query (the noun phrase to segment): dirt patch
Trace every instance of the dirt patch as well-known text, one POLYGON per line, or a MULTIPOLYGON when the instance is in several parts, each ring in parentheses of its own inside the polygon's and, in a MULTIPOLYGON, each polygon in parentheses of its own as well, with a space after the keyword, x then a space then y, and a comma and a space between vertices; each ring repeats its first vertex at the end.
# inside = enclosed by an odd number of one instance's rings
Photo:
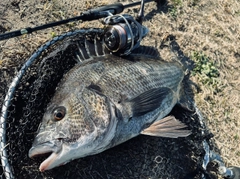
MULTIPOLYGON (((210 64, 210 70, 212 66, 216 68, 219 74, 214 77, 210 77, 203 72, 192 75, 191 79, 195 82, 195 99, 196 103, 205 116, 209 127, 213 133, 216 142, 227 165, 231 165, 240 166, 240 123, 238 118, 240 115, 240 82, 239 78, 240 74, 240 0, 218 0, 214 1, 202 0, 189 0, 185 1, 179 0, 170 0, 160 4, 152 3, 146 4, 146 17, 144 23, 150 30, 149 36, 143 40, 143 44, 154 46, 159 49, 161 56, 167 60, 173 57, 175 53, 170 53, 163 48, 168 41, 170 36, 174 37, 185 55, 196 61, 198 56, 206 57, 210 64), (213 83, 205 82, 205 78, 213 78, 213 83)), ((3 0, 0 3, 0 33, 11 31, 26 27, 31 27, 79 15, 83 11, 89 8, 111 3, 113 2, 105 0, 96 2, 91 0, 77 1, 55 0, 50 1, 44 0, 39 1, 3 0)), ((10 39, 0 42, 0 65, 2 77, 1 84, 8 85, 12 77, 16 74, 17 70, 22 64, 41 44, 55 36, 67 31, 84 27, 100 27, 101 23, 98 21, 88 23, 84 23, 76 22, 36 32, 32 34, 10 39)), ((125 11, 125 12, 137 15, 137 7, 125 11)), ((207 69, 208 65, 201 67, 203 71, 207 69)), ((123 1, 123 3, 127 3, 131 1, 123 1)))

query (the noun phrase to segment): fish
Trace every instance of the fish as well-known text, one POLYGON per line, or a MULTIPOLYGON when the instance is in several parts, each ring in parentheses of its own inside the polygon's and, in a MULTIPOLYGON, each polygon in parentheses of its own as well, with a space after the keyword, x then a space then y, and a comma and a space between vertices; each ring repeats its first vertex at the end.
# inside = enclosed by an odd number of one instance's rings
POLYGON ((127 56, 119 56, 112 54, 95 57, 77 64, 68 72, 65 75, 57 87, 55 93, 47 107, 42 119, 41 123, 28 154, 30 158, 46 155, 46 159, 40 164, 39 170, 42 172, 65 164, 73 160, 100 153, 142 134, 151 136, 177 138, 190 136, 191 131, 187 129, 187 125, 177 119, 173 116, 168 116, 174 106, 178 104, 187 108, 185 97, 183 81, 185 74, 184 68, 179 61, 165 61, 159 57, 159 53, 151 48, 144 47, 127 56))

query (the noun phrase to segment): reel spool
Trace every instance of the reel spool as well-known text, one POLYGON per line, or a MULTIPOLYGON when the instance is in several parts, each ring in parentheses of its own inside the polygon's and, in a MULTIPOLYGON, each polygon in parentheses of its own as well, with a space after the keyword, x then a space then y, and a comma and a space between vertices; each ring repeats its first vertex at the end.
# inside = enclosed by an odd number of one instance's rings
POLYGON ((110 16, 106 18, 105 17, 104 23, 108 25, 105 29, 104 32, 104 36, 103 40, 106 48, 110 51, 114 53, 117 53, 121 55, 126 55, 130 54, 133 50, 140 46, 140 43, 142 39, 143 38, 148 34, 149 30, 148 28, 142 25, 138 22, 131 16, 127 15, 116 15, 114 16, 110 16))
MULTIPOLYGON (((209 146, 211 143, 204 135, 208 132, 205 126, 201 120, 201 114, 195 113, 194 114, 177 107, 176 106, 170 114, 185 122, 193 132, 194 135, 185 139, 174 139, 151 138, 144 136, 140 136, 125 143, 95 156, 91 156, 81 159, 73 161, 68 164, 44 173, 38 172, 38 166, 41 159, 35 160, 29 159, 27 154, 41 120, 44 108, 54 93, 54 90, 65 72, 69 70, 77 61, 73 62, 73 56, 79 62, 91 58, 90 51, 94 45, 93 51, 97 55, 104 55, 104 47, 109 51, 121 55, 127 55, 134 51, 134 49, 139 50, 141 40, 146 36, 149 30, 141 24, 141 20, 136 20, 128 15, 113 15, 110 13, 104 22, 107 27, 103 30, 101 29, 81 30, 67 33, 55 38, 47 43, 37 50, 23 66, 13 81, 7 93, 4 101, 0 105, 2 107, 0 135, 2 171, 0 172, 1 178, 84 178, 147 178, 188 178, 205 178, 206 172, 200 170, 202 163, 208 164, 209 160, 205 161, 210 152, 209 146), (94 38, 89 42, 89 37, 96 37, 96 33, 101 37, 99 41, 94 38)), ((232 167, 230 173, 227 178, 239 177, 239 167, 232 167)), ((0 40, 16 35, 15 32, 1 35, 0 40)), ((28 33, 34 29, 30 29, 28 33)), ((17 35, 21 35, 20 31, 17 35)))
MULTIPOLYGON (((199 169, 203 161, 203 156, 204 152, 202 144, 203 137, 202 130, 207 130, 201 126, 198 115, 184 110, 178 107, 174 108, 170 115, 174 116, 188 125, 194 134, 184 139, 172 139, 144 136, 139 136, 118 146, 96 155, 75 160, 67 164, 42 173, 40 172, 38 168, 43 158, 29 159, 28 152, 31 147, 36 132, 44 114, 44 110, 53 95, 58 83, 66 72, 75 65, 76 62, 82 63, 81 61, 88 60, 95 56, 103 56, 108 53, 104 48, 103 39, 103 29, 84 29, 72 32, 57 37, 43 45, 26 62, 13 81, 9 89, 2 107, 0 135, 2 168, 2 178, 10 179, 17 178, 36 178, 40 179, 45 178, 61 179, 70 178, 133 178, 182 178, 190 173, 194 173, 194 178, 199 179, 202 174, 199 169)), ((145 49, 141 46, 131 53, 136 54, 145 49)))

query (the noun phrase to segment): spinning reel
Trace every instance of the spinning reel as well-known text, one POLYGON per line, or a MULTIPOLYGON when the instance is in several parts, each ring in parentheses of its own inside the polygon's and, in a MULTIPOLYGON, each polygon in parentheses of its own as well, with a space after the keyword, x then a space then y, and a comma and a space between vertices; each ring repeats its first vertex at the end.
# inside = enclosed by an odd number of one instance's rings
MULTIPOLYGON (((103 23, 105 27, 101 32, 101 33, 102 41, 106 49, 110 52, 121 56, 128 55, 135 49, 139 47, 141 41, 149 32, 148 28, 142 25, 144 14, 144 4, 154 0, 141 0, 141 2, 137 2, 125 5, 118 3, 111 5, 104 6, 99 8, 83 12, 81 16, 76 17, 32 28, 30 27, 11 32, 0 34, 0 40, 3 40, 22 35, 31 33, 35 31, 44 29, 74 21, 78 20, 89 21, 104 18, 103 23), (120 14, 124 9, 141 4, 140 10, 136 18, 134 18, 130 15, 126 14, 120 15, 120 14)), ((70 36, 77 34, 84 34, 90 32, 97 33, 101 31, 96 30, 97 29, 85 30, 82 29, 74 32, 70 32, 60 36, 59 37, 48 42, 46 44, 39 48, 39 50, 30 57, 28 61, 24 64, 19 72, 12 82, 10 86, 3 105, 0 118, 1 127, 0 132, 0 137, 1 159, 2 165, 5 169, 4 175, 8 178, 14 178, 12 170, 7 158, 7 152, 6 148, 7 144, 6 139, 6 125, 8 109, 17 86, 20 82, 21 79, 27 70, 40 55, 43 51, 49 48, 50 46, 58 41, 70 36)), ((206 170, 207 166, 211 161, 215 161, 219 166, 219 173, 224 177, 231 179, 235 179, 239 178, 240 174, 240 169, 237 167, 226 168, 221 158, 210 150, 207 141, 203 141, 203 144, 205 152, 204 161, 202 165, 202 169, 206 170)), ((205 179, 205 176, 201 177, 205 179)))
POLYGON ((139 47, 141 40, 146 36, 149 31, 148 28, 142 25, 142 21, 144 16, 144 4, 154 0, 141 0, 141 2, 137 2, 126 5, 119 3, 114 4, 105 6, 95 9, 83 12, 81 16, 76 17, 56 22, 51 23, 36 27, 32 28, 30 27, 11 32, 3 34, 0 34, 0 40, 4 40, 10 38, 19 36, 24 34, 28 34, 36 31, 56 26, 70 22, 78 20, 86 21, 97 20, 95 19, 105 18, 103 22, 106 26, 103 36, 103 41, 106 47, 110 52, 119 54, 120 55, 127 55, 131 53, 131 51, 138 47, 139 47), (122 15, 118 15, 125 9, 139 4, 141 3, 139 14, 135 20, 131 15, 126 14, 122 15))
POLYGON ((108 50, 114 53, 119 53, 122 55, 127 55, 131 53, 131 51, 138 47, 139 47, 142 38, 146 36, 149 30, 144 26, 142 26, 139 22, 132 18, 132 16, 126 15, 117 15, 115 16, 110 16, 106 18, 104 22, 108 25, 105 30, 104 33, 103 40, 105 45, 108 50))
POLYGON ((139 47, 141 40, 148 34, 149 30, 148 28, 142 25, 144 6, 144 1, 142 0, 141 2, 141 6, 140 11, 136 19, 136 20, 131 16, 126 14, 124 15, 111 15, 105 18, 104 21, 105 24, 109 26, 105 27, 104 36, 103 40, 105 45, 108 50, 115 53, 119 53, 122 55, 127 55, 131 53, 131 51, 138 47, 139 47))

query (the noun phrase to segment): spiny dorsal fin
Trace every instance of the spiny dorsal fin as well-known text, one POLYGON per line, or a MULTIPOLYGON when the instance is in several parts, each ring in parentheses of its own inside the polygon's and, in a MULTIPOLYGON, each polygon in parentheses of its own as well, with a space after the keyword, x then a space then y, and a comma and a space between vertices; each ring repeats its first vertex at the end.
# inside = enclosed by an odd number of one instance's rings
POLYGON ((187 127, 187 126, 173 116, 168 116, 162 119, 158 119, 150 126, 142 131, 141 134, 153 136, 163 137, 176 138, 181 137, 185 137, 191 134, 191 131, 182 129, 187 127))
POLYGON ((97 56, 97 54, 95 48, 94 43, 91 42, 86 39, 85 38, 84 43, 86 49, 86 53, 87 52, 89 57, 96 56, 97 56))
POLYGON ((133 56, 137 55, 142 56, 146 56, 152 58, 159 58, 160 56, 160 55, 157 49, 153 47, 145 46, 142 46, 138 47, 139 48, 133 50, 131 53, 131 55, 135 55, 133 56))
POLYGON ((101 40, 96 37, 98 36, 95 36, 93 40, 89 40, 85 38, 79 39, 81 40, 76 41, 77 49, 76 54, 78 62, 80 62, 80 63, 87 60, 91 60, 94 57, 104 56, 105 54, 109 54, 109 52, 106 52, 104 46, 104 45, 101 40))
POLYGON ((85 45, 82 41, 80 41, 77 43, 78 49, 79 50, 75 53, 77 53, 79 62, 81 62, 85 60, 90 58, 88 55, 85 45))
POLYGON ((96 35, 94 38, 94 46, 96 53, 97 56, 101 56, 105 55, 104 49, 104 45, 102 41, 96 38, 98 37, 96 35))

